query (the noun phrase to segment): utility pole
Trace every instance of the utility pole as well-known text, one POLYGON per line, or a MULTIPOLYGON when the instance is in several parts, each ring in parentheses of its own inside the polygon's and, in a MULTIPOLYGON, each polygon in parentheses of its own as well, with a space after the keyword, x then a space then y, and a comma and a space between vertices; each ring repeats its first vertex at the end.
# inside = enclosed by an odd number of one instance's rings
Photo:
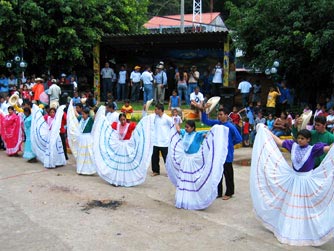
POLYGON ((180 33, 184 33, 184 0, 181 0, 181 8, 180 12, 181 20, 180 29, 180 33))
POLYGON ((200 0, 193 0, 193 22, 194 32, 199 32, 201 31, 202 15, 202 1, 200 0))

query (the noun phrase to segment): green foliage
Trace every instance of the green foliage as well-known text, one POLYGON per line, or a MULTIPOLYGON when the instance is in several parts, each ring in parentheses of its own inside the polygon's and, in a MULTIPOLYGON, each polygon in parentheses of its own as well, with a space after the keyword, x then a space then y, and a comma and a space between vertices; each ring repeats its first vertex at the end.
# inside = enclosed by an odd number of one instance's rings
POLYGON ((248 1, 244 0, 242 1, 230 1, 226 3, 230 15, 226 25, 233 31, 232 34, 236 42, 233 44, 245 52, 245 58, 250 64, 263 69, 264 68, 271 65, 276 58, 281 62, 280 71, 292 82, 299 84, 307 82, 319 83, 323 81, 330 83, 333 72, 334 43, 332 42, 334 38, 334 2, 330 0, 270 0, 248 1))
POLYGON ((3 65, 5 60, 12 57, 20 52, 22 46, 24 50, 24 57, 29 63, 29 65, 42 65, 46 67, 56 66, 60 66, 66 69, 70 69, 74 66, 85 66, 87 58, 91 58, 93 46, 100 41, 105 34, 120 33, 135 33, 141 31, 142 24, 146 21, 146 17, 148 0, 84 0, 56 0, 52 1, 36 0, 0 0, 0 29, 7 32, 2 32, 0 39, 0 64, 3 65))

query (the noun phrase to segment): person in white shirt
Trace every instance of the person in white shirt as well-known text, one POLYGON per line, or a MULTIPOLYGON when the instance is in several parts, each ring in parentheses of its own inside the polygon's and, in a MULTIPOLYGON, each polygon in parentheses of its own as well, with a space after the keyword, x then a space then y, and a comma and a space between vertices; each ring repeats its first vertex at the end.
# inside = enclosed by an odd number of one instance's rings
POLYGON ((238 89, 242 95, 242 106, 244 107, 248 105, 249 101, 249 97, 250 91, 252 87, 251 83, 245 80, 243 81, 241 81, 238 86, 238 89))
POLYGON ((213 70, 212 73, 213 73, 212 86, 212 96, 216 96, 220 94, 220 89, 222 88, 223 84, 223 69, 220 62, 219 61, 213 70))
POLYGON ((148 66, 146 66, 145 70, 142 74, 141 76, 141 80, 143 83, 144 92, 143 97, 144 95, 143 100, 144 104, 146 104, 147 101, 152 99, 153 97, 153 78, 151 70, 152 69, 148 66))
POLYGON ((59 100, 61 92, 61 88, 57 85, 57 83, 56 79, 52 79, 51 82, 52 83, 49 89, 48 90, 48 95, 50 96, 49 101, 50 99, 50 105, 51 109, 53 107, 57 109, 59 106, 59 100))
POLYGON ((159 166, 160 158, 160 152, 163 158, 165 164, 166 162, 166 158, 168 153, 168 149, 170 138, 170 128, 173 123, 173 119, 164 113, 164 105, 159 103, 155 107, 155 114, 149 115, 150 116, 154 116, 154 133, 155 137, 153 137, 153 151, 151 160, 152 172, 153 172, 151 176, 155 176, 160 175, 160 164, 159 166))
POLYGON ((131 101, 133 102, 137 102, 139 99, 140 85, 141 75, 140 71, 141 67, 139 66, 135 66, 134 69, 135 70, 131 72, 130 77, 131 95, 131 101))
POLYGON ((334 124, 334 111, 332 107, 330 110, 329 108, 329 113, 327 117, 326 118, 326 122, 327 120, 326 125, 327 129, 329 132, 333 132, 334 124))
POLYGON ((118 75, 117 95, 118 101, 122 101, 126 99, 127 98, 126 87, 127 77, 127 72, 125 68, 125 65, 122 65, 118 75))
POLYGON ((200 92, 199 91, 199 86, 195 87, 194 92, 191 93, 190 96, 191 107, 196 110, 196 113, 198 113, 201 121, 201 113, 197 107, 197 105, 200 105, 201 108, 203 106, 204 98, 203 94, 200 92))

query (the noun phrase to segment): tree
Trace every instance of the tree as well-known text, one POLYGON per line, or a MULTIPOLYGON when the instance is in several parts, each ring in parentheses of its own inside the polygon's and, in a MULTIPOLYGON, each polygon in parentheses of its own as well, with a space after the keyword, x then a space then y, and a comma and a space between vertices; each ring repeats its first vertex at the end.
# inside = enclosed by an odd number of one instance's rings
POLYGON ((7 32, 2 32, 0 39, 0 63, 3 65, 5 60, 20 52, 20 48, 24 48, 24 57, 28 62, 30 67, 37 67, 40 71, 52 68, 59 70, 68 70, 76 66, 84 66, 92 61, 86 59, 91 57, 93 46, 100 41, 105 34, 120 33, 133 33, 141 31, 142 24, 146 21, 146 17, 148 0, 115 0, 111 1, 103 0, 57 0, 53 1, 35 0, 12 0, 12 1, 0 0, 0 29, 7 32))
POLYGON ((334 68, 333 60, 334 56, 334 2, 329 0, 242 0, 226 2, 226 6, 229 12, 229 17, 226 23, 231 31, 231 34, 235 41, 234 45, 245 52, 245 58, 249 64, 263 69, 271 65, 276 58, 281 62, 280 73, 286 76, 288 82, 293 83, 300 87, 303 86, 316 86, 334 84, 333 80, 334 68))

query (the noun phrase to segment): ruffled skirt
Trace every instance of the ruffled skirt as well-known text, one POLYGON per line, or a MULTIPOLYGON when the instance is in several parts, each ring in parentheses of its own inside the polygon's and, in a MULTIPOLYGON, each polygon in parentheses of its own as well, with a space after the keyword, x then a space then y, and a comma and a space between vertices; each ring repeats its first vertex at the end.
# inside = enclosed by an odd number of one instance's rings
POLYGON ((173 126, 172 131, 171 143, 168 150, 168 154, 166 162, 166 168, 169 178, 176 188, 175 205, 178 208, 182 208, 192 210, 197 210, 204 209, 211 205, 217 196, 217 187, 223 175, 223 165, 227 156, 228 134, 229 128, 220 125, 216 125, 209 131, 198 152, 194 154, 185 154, 183 146, 180 136, 173 126))
POLYGON ((294 171, 288 164, 282 155, 271 136, 266 128, 260 126, 257 135, 253 149, 251 169, 250 186, 254 209, 257 217, 261 220, 265 227, 272 231, 280 242, 292 245, 304 246, 309 245, 318 246, 323 244, 333 236, 334 226, 334 203, 333 199, 334 193, 334 149, 332 148, 322 162, 319 167, 309 172, 303 173, 294 171))
POLYGON ((43 116, 39 108, 35 104, 33 107, 32 113, 31 138, 31 142, 33 151, 36 155, 38 160, 42 162, 45 168, 54 168, 60 166, 66 165, 66 161, 63 148, 62 142, 59 133, 60 126, 63 113, 64 106, 59 107, 56 114, 55 122, 54 122, 51 130, 50 131, 43 116))
POLYGON ((151 157, 153 149, 153 144, 151 139, 153 135, 154 125, 152 116, 147 116, 140 120, 132 134, 131 140, 119 140, 119 136, 117 131, 112 129, 104 114, 105 114, 105 107, 100 107, 96 117, 92 132, 94 139, 94 157, 98 174, 103 179, 109 183, 118 186, 123 186, 127 187, 139 185, 145 181, 147 173, 147 170, 151 162, 151 157))
POLYGON ((91 134, 89 133, 82 133, 78 138, 78 148, 76 149, 77 155, 76 159, 77 171, 78 174, 91 175, 96 173, 96 168, 93 155, 93 138, 91 134))

